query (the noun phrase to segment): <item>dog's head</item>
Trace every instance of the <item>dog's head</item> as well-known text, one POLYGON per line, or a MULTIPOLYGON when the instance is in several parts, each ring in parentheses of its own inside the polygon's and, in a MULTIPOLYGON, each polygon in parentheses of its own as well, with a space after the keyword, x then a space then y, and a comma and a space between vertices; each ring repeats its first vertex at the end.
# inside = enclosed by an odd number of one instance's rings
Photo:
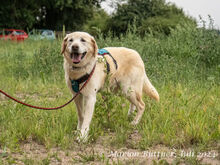
POLYGON ((85 65, 93 59, 95 59, 98 50, 96 42, 93 37, 89 34, 85 32, 72 32, 74 33, 67 34, 63 41, 62 45, 61 52, 64 56, 64 57, 71 65, 79 67, 85 65))

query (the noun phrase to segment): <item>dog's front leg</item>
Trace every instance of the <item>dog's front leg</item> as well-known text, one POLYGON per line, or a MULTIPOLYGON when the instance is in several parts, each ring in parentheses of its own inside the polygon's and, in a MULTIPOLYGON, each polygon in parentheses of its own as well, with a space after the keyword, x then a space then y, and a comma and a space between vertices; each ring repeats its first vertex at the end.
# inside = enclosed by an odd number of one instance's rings
POLYGON ((80 139, 84 141, 87 140, 88 135, 89 131, 89 127, 91 122, 94 110, 94 108, 96 100, 96 95, 90 95, 88 96, 84 96, 84 105, 83 110, 84 108, 83 122, 81 126, 81 131, 80 129, 81 134, 80 139))
POLYGON ((76 107, 77 107, 78 121, 77 130, 79 130, 80 132, 83 121, 84 117, 83 119, 84 115, 83 108, 83 94, 82 96, 81 94, 77 96, 74 101, 75 101, 76 107))

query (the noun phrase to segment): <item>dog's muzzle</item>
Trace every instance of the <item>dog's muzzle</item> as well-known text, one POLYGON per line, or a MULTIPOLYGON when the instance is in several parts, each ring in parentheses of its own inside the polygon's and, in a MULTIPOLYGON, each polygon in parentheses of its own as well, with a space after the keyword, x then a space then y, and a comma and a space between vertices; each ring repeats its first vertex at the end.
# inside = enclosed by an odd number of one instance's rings
POLYGON ((83 58, 84 58, 87 53, 87 52, 82 53, 74 52, 70 54, 71 56, 72 61, 75 65, 76 64, 80 63, 83 58))

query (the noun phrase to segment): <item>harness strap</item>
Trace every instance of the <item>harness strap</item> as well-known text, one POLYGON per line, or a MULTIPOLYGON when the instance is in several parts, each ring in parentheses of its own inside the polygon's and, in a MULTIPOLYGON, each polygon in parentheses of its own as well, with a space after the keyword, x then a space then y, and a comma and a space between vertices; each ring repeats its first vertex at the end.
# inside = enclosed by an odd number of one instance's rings
MULTIPOLYGON (((110 52, 105 49, 99 49, 98 51, 98 55, 105 57, 103 56, 105 55, 109 55, 112 59, 115 65, 116 71, 118 68, 117 62, 114 58, 110 53, 110 52)), ((107 73, 111 72, 110 71, 110 66, 108 62, 106 60, 107 69, 107 73)))
POLYGON ((107 73, 108 75, 110 72, 110 64, 106 61, 107 73))

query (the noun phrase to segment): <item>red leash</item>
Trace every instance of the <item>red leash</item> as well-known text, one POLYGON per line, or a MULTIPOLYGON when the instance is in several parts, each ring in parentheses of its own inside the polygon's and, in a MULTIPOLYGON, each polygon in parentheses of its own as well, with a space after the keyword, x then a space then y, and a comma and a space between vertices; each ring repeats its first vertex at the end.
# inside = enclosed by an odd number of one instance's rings
POLYGON ((55 110, 60 109, 64 107, 73 101, 80 93, 82 89, 86 86, 93 74, 96 66, 96 64, 95 64, 88 78, 81 88, 79 90, 75 95, 76 96, 72 96, 74 97, 66 103, 58 107, 49 108, 41 107, 36 106, 28 104, 18 100, 15 98, 9 95, 0 89, 0 93, 4 94, 4 95, 13 100, 16 102, 29 107, 32 108, 42 110, 55 110))

